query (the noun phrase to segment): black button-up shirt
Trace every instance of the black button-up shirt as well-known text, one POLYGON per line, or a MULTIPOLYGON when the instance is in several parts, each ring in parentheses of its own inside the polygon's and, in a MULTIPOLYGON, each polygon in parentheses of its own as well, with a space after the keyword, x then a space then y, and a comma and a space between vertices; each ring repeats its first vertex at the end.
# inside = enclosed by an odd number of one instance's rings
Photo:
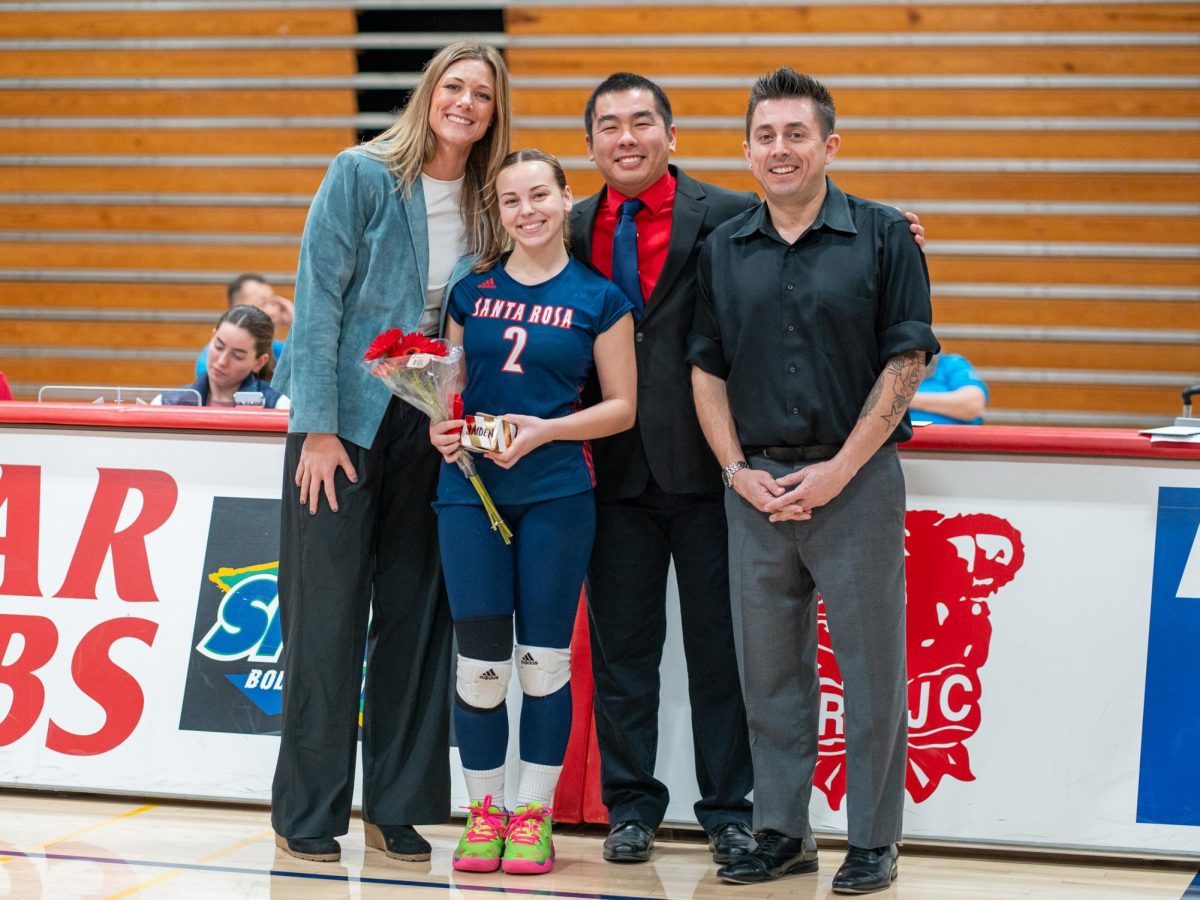
MULTIPOLYGON (((932 330, 929 281, 924 256, 913 240, 905 217, 893 208, 844 194, 827 178, 827 195, 815 222, 790 246, 773 227, 765 202, 714 229, 702 250, 699 265, 699 293, 688 357, 691 364, 724 380, 731 410, 742 446, 799 446, 843 443, 857 422, 863 404, 888 360, 904 350, 925 350, 930 355, 940 348, 932 330)), ((908 415, 888 440, 895 443, 912 437, 908 415)))

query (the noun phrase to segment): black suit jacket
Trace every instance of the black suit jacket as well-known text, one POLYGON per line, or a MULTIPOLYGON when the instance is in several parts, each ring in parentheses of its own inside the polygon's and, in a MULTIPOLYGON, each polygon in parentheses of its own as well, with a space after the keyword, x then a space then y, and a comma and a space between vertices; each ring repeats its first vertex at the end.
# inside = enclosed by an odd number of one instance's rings
MULTIPOLYGON (((672 165, 676 186, 670 241, 664 268, 648 301, 645 314, 636 328, 635 344, 638 373, 637 421, 631 430, 592 442, 599 499, 621 499, 636 496, 645 489, 650 474, 664 491, 674 494, 722 491, 719 468, 700 429, 693 402, 690 367, 686 360, 687 337, 692 325, 697 286, 696 273, 699 249, 708 234, 717 226, 760 201, 754 193, 736 192, 695 180, 672 165)), ((578 203, 571 212, 572 253, 590 267, 592 237, 598 206, 607 189, 578 203)), ((599 398, 595 383, 587 390, 588 399, 599 398)))

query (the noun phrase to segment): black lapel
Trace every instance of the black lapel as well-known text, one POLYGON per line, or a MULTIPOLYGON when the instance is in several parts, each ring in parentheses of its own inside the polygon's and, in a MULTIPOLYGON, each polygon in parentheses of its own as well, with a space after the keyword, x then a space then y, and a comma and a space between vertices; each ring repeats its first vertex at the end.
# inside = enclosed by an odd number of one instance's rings
POLYGON ((691 255, 706 212, 703 186, 679 170, 674 170, 677 179, 670 240, 664 266, 647 304, 646 319, 654 315, 674 286, 691 255))
POLYGON ((600 201, 604 194, 603 187, 600 191, 575 205, 570 216, 571 234, 571 253, 587 266, 593 269, 591 247, 595 222, 600 201))

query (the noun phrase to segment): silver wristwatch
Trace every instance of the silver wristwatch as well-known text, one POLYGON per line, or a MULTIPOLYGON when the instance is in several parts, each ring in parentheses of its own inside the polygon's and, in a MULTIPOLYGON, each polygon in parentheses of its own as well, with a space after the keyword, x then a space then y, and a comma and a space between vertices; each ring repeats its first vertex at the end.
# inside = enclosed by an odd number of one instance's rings
POLYGON ((721 475, 723 483, 726 488, 731 488, 733 484, 733 476, 739 471, 749 467, 749 463, 743 459, 734 462, 726 466, 722 469, 721 475))

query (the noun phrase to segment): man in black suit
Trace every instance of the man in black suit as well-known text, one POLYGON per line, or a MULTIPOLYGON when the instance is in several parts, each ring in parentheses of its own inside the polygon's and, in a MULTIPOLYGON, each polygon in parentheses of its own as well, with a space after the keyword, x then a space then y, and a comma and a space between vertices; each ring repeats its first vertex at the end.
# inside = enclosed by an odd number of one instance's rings
POLYGON ((601 755, 602 798, 609 811, 611 832, 604 845, 604 858, 617 863, 649 860, 655 832, 669 804, 667 787, 654 777, 658 738, 659 668, 666 632, 665 603, 669 563, 675 561, 692 718, 696 774, 701 796, 694 813, 709 835, 716 863, 736 861, 757 847, 749 828, 753 779, 745 716, 736 663, 729 599, 727 536, 720 469, 700 431, 692 401, 686 343, 693 317, 698 252, 710 230, 758 202, 758 197, 699 182, 668 162, 676 132, 667 96, 658 85, 640 76, 620 72, 601 83, 589 99, 585 114, 589 155, 607 182, 604 189, 576 205, 570 218, 575 255, 611 278, 614 235, 624 200, 642 200, 636 215, 637 268, 644 307, 635 334, 638 371, 638 420, 631 430, 593 443, 597 485, 597 533, 589 571, 589 606, 595 691, 595 717, 601 755))

